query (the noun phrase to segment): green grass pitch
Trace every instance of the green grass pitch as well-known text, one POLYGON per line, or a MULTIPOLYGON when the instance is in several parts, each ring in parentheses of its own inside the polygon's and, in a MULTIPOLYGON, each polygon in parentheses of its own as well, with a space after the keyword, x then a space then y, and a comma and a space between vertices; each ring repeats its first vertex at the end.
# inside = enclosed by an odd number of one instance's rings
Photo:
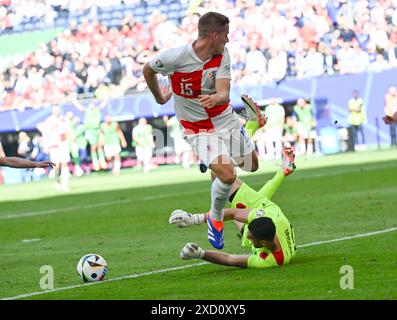
MULTIPOLYGON (((297 171, 284 182, 273 199, 281 208, 294 226, 299 249, 293 263, 281 268, 254 270, 203 264, 200 260, 184 261, 179 259, 179 251, 188 241, 194 241, 209 249, 206 226, 178 229, 168 224, 169 213, 178 207, 192 212, 203 212, 208 210, 210 199, 209 173, 201 174, 196 167, 186 170, 173 166, 162 167, 145 175, 136 169, 126 169, 118 178, 106 173, 71 179, 71 191, 67 193, 56 192, 52 181, 47 180, 23 185, 0 186, 0 298, 45 299, 290 299, 397 299, 397 150, 356 153, 297 159, 297 171), (86 286, 76 274, 76 263, 86 253, 98 253, 106 259, 109 266, 108 281, 86 286), (40 268, 43 264, 53 266, 55 292, 43 292, 38 283, 41 277, 40 268), (340 268, 345 265, 352 266, 354 274, 354 289, 344 291, 340 286, 341 277, 340 268)), ((246 174, 239 171, 239 176, 252 187, 258 189, 271 177, 277 168, 273 162, 261 162, 259 172, 246 174)), ((248 253, 240 244, 233 222, 226 222, 224 252, 248 253)))

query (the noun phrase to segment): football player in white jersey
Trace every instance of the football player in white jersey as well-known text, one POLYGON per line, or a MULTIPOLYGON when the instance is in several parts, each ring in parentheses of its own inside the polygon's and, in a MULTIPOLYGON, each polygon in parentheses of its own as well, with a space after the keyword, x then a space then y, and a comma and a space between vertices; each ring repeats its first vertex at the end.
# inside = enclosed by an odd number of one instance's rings
POLYGON ((52 114, 45 120, 41 129, 43 130, 42 134, 46 141, 50 156, 50 160, 55 164, 55 170, 53 170, 49 176, 51 178, 55 178, 56 171, 60 171, 59 178, 56 183, 56 189, 64 191, 68 191, 69 189, 68 181, 71 175, 69 171, 68 164, 70 161, 69 136, 69 127, 63 116, 61 116, 61 110, 59 106, 54 106, 52 109, 52 114))
MULTIPOLYGON (((228 41, 229 25, 229 19, 220 13, 208 12, 199 19, 198 26, 198 37, 193 43, 176 48, 167 49, 145 64, 143 71, 146 82, 157 103, 165 104, 173 97, 176 116, 184 129, 184 137, 205 165, 211 169, 213 180, 211 191, 211 208, 208 214, 208 240, 216 249, 222 249, 224 245, 223 228, 223 210, 236 177, 235 165, 252 172, 258 170, 258 160, 253 145, 229 103, 230 99, 230 59, 228 51, 225 46, 228 41), (156 73, 168 76, 172 87, 160 87, 156 73)), ((256 106, 252 101, 243 99, 249 119, 253 119, 262 125, 266 122, 256 106)))

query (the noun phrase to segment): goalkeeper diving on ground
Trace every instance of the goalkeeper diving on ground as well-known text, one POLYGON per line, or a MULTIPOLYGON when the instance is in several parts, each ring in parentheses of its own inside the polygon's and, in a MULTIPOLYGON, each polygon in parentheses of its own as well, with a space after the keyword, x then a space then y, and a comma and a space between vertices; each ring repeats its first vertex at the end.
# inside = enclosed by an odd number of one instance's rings
MULTIPOLYGON (((229 266, 235 266, 245 268, 263 268, 280 266, 288 264, 295 255, 296 251, 294 229, 279 207, 270 200, 285 178, 295 170, 294 157, 294 149, 284 146, 282 156, 282 164, 275 176, 264 185, 259 191, 256 191, 240 180, 238 178, 232 188, 229 199, 231 205, 231 209, 224 209, 224 220, 233 220, 239 231, 242 241, 242 245, 251 249, 252 253, 248 255, 238 255, 212 250, 205 250, 195 243, 187 243, 180 252, 180 257, 185 260, 196 259, 202 259, 212 263, 229 266)), ((172 212, 169 220, 169 224, 174 224, 179 227, 187 227, 193 225, 206 223, 209 213, 192 214, 179 209, 172 212)))

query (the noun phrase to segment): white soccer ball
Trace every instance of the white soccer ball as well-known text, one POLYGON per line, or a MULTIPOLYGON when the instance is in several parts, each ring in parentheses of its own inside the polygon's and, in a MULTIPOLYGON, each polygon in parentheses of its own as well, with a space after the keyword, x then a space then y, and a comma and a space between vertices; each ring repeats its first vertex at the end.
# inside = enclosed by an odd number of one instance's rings
POLYGON ((107 273, 108 268, 107 263, 104 258, 97 254, 87 254, 81 258, 77 265, 77 272, 80 277, 86 282, 91 282, 100 281, 104 279, 107 273))

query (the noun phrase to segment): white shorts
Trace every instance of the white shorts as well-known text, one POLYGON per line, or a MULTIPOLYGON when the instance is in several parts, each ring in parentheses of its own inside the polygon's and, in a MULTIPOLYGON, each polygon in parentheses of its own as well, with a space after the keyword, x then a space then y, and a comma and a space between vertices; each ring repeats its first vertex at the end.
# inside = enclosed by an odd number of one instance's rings
POLYGON ((104 150, 105 156, 106 158, 110 158, 116 156, 121 152, 121 148, 120 145, 116 144, 114 145, 104 145, 104 150))
POLYGON ((198 156, 201 161, 208 167, 215 159, 222 155, 229 155, 235 166, 239 165, 243 157, 251 154, 254 150, 254 146, 244 129, 241 125, 238 126, 234 130, 210 133, 202 133, 186 136, 186 140, 192 147, 192 148, 198 156))
POLYGON ((265 133, 266 137, 266 140, 270 142, 278 142, 282 140, 282 129, 278 128, 268 128, 270 129, 266 129, 265 133))
POLYGON ((297 129, 298 135, 305 139, 309 139, 310 138, 315 139, 317 134, 316 135, 316 131, 313 129, 307 129, 302 123, 298 122, 297 125, 297 129))
POLYGON ((141 162, 146 162, 144 163, 150 162, 151 159, 153 154, 153 150, 152 146, 144 147, 140 146, 136 146, 136 152, 137 160, 141 162))
POLYGON ((178 138, 174 138, 174 145, 175 153, 178 155, 188 151, 192 150, 191 146, 181 137, 176 137, 178 138))
POLYGON ((70 152, 68 144, 64 144, 57 147, 52 147, 49 149, 50 161, 56 164, 62 163, 66 163, 70 162, 71 158, 70 157, 70 152))

